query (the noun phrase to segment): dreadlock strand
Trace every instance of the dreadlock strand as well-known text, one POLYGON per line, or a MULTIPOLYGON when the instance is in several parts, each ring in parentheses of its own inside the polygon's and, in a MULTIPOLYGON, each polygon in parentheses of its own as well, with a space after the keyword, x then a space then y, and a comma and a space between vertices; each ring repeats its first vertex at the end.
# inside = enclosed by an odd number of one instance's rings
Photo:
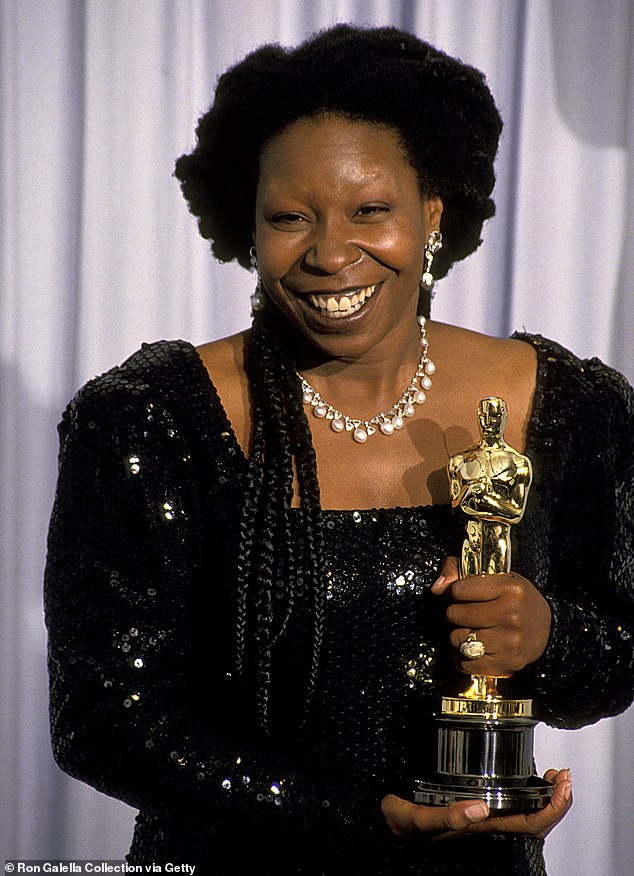
POLYGON ((238 677, 244 678, 245 669, 248 615, 248 601, 253 562, 254 537, 261 498, 263 474, 261 461, 263 457, 263 449, 264 445, 262 424, 256 419, 252 443, 252 450, 247 469, 246 478, 245 499, 240 518, 239 530, 240 534, 237 561, 236 647, 235 668, 238 677))
POLYGON ((305 510, 307 525, 306 530, 308 546, 307 555, 309 561, 307 571, 307 575, 313 597, 313 645, 308 679, 304 712, 304 720, 306 719, 316 685, 322 649, 325 616, 326 590, 323 574, 324 545, 319 485, 317 473, 316 457, 309 425, 305 413, 299 383, 295 381, 294 388, 289 393, 289 413, 292 421, 296 444, 297 470, 301 502, 305 510))

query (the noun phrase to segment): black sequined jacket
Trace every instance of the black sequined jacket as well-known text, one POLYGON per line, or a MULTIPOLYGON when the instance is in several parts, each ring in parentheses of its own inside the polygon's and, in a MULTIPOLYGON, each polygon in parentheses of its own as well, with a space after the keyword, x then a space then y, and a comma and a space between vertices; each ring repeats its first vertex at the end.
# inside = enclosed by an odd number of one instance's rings
MULTIPOLYGON (((439 601, 428 592, 442 558, 455 545, 456 527, 448 507, 322 512, 326 547, 324 582, 328 597, 321 673, 311 719, 301 733, 284 718, 307 637, 300 593, 291 622, 275 649, 273 699, 279 718, 266 738, 257 730, 249 698, 232 677, 236 535, 246 463, 209 377, 193 346, 183 342, 146 345, 121 366, 90 382, 69 405, 62 420, 59 482, 50 530, 45 596, 48 627, 53 751, 65 771, 140 810, 129 860, 133 863, 171 861, 198 865, 197 874, 333 873, 542 874, 541 842, 491 834, 452 842, 398 841, 385 826, 378 803, 387 791, 409 796, 435 745, 431 714, 452 676, 444 660, 447 634, 439 601)), ((553 609, 552 635, 543 657, 513 678, 514 691, 534 697, 542 721, 570 729, 625 710, 632 698, 634 669, 634 402, 626 380, 596 360, 582 361, 541 337, 520 336, 538 349, 538 380, 527 444, 535 476, 524 519, 514 533, 514 567, 545 593, 553 609)), ((293 536, 303 548, 302 511, 293 516, 293 536)))

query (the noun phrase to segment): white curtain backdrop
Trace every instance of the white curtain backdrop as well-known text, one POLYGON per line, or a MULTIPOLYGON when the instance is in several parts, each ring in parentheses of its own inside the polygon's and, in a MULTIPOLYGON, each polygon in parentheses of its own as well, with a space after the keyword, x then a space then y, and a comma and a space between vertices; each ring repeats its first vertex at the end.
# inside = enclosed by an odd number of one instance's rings
MULTIPOLYGON (((122 858, 129 844, 134 812, 63 775, 53 763, 48 736, 45 642, 41 598, 46 531, 56 475, 56 424, 68 399, 85 380, 125 358, 145 340, 181 336, 198 343, 236 331, 247 323, 251 276, 235 266, 215 264, 171 177, 174 158, 192 146, 195 119, 209 106, 218 73, 249 50, 269 40, 293 45, 315 30, 339 21, 403 26, 485 71, 506 123, 498 167, 497 218, 485 228, 485 245, 438 286, 434 317, 498 335, 521 327, 553 337, 583 355, 596 354, 634 380, 634 2, 621 0, 221 0, 0 0, 0 230, 0 461, 0 858, 122 858)), ((546 842, 551 876, 630 876, 634 869, 633 730, 633 711, 574 733, 538 728, 538 767, 572 766, 575 783, 574 809, 546 842)))

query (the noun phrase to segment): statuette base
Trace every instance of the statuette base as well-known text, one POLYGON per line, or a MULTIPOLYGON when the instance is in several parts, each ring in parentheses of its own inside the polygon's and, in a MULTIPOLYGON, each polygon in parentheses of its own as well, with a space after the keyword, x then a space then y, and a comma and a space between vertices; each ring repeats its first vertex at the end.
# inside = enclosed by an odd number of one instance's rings
POLYGON ((521 787, 509 787, 491 782, 487 785, 482 779, 482 784, 457 784, 453 785, 428 782, 418 782, 413 801, 419 804, 445 806, 461 800, 482 799, 488 806, 492 816, 538 811, 548 804, 553 792, 553 784, 532 775, 521 787))
MULTIPOLYGON (((493 814, 536 811, 548 804, 555 785, 533 775, 533 731, 536 721, 515 713, 508 717, 459 712, 455 714, 444 714, 437 719, 438 739, 436 771, 428 781, 416 781, 414 802, 429 805, 447 805, 459 800, 470 799, 485 800, 493 814)), ((500 701, 478 704, 484 707, 501 707, 530 701, 500 701)), ((461 698, 444 698, 458 703, 461 698)))

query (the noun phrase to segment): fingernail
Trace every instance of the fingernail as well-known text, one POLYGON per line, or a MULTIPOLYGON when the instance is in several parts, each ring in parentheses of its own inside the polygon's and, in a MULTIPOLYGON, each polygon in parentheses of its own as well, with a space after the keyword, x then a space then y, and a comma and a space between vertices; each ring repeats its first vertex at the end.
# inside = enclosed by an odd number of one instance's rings
POLYGON ((567 802, 570 799, 572 791, 572 782, 569 781, 565 783, 563 791, 564 798, 567 802))
POLYGON ((434 590, 434 589, 439 587, 445 582, 446 578, 446 576, 442 575, 440 575, 433 584, 431 589, 434 590))
POLYGON ((470 821, 477 821, 481 820, 489 815, 489 807, 482 801, 478 801, 465 808, 465 814, 470 821))

